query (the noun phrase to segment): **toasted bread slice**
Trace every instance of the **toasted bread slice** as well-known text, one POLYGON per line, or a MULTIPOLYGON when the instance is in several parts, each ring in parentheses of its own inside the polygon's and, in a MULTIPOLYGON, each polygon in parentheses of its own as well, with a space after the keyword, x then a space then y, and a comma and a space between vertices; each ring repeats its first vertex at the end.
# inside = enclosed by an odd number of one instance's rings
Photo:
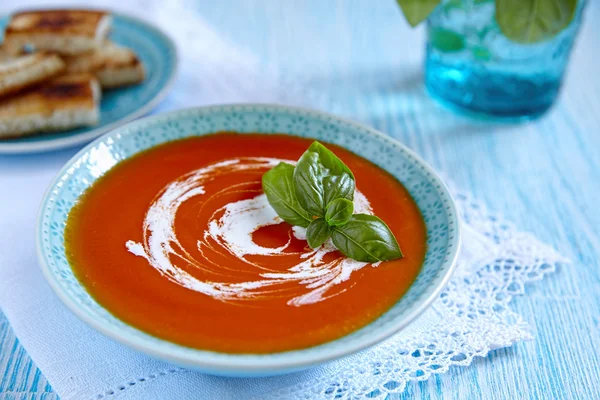
POLYGON ((9 50, 6 45, 0 44, 0 63, 14 59, 20 56, 28 54, 26 51, 14 52, 9 51, 9 50))
POLYGON ((61 73, 65 68, 65 64, 59 56, 53 54, 39 53, 33 53, 14 57, 0 63, 0 97, 19 91, 25 88, 39 83, 61 73))
POLYGON ((70 129, 82 126, 93 126, 99 122, 99 104, 101 92, 97 79, 92 74, 75 74, 58 77, 39 87, 18 94, 0 101, 0 139, 14 138, 39 132, 70 129))
POLYGON ((18 56, 8 51, 6 47, 2 45, 0 45, 0 63, 2 63, 6 61, 8 61, 18 56))
POLYGON ((11 53, 19 53, 25 46, 30 46, 39 51, 45 50, 65 54, 79 54, 91 51, 100 46, 105 39, 110 29, 111 21, 110 15, 106 12, 86 10, 49 10, 45 11, 29 11, 17 13, 12 16, 5 32, 4 45, 11 53))
POLYGON ((79 73, 84 72, 93 73, 98 77, 100 84, 103 88, 111 88, 139 83, 145 78, 145 73, 144 66, 132 50, 107 41, 103 46, 93 51, 82 55, 65 57, 65 61, 67 65, 67 71, 71 73, 79 73))

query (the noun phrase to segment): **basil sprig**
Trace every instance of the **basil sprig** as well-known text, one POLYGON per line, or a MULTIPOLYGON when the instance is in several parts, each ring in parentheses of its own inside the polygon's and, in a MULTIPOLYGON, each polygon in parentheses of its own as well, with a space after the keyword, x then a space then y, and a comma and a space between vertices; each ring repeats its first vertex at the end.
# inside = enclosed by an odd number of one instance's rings
MULTIPOLYGON (((579 0, 495 0, 496 5, 495 18, 499 28, 508 39, 515 42, 525 44, 540 42, 552 38, 566 28, 574 18, 579 0)), ((427 18, 431 13, 444 0, 396 0, 410 25, 414 27, 427 18)), ((444 7, 461 8, 462 0, 452 0, 444 4, 444 7)), ((457 37, 444 39, 444 44, 456 47, 458 43, 457 37)), ((488 0, 475 0, 475 5, 491 2, 488 0)), ((434 38, 439 44, 441 38, 434 38)))
POLYGON ((376 216, 364 214, 353 214, 354 208, 353 200, 355 188, 355 178, 349 168, 332 152, 319 143, 315 141, 301 157, 295 167, 286 163, 281 163, 264 174, 262 178, 263 189, 271 206, 282 219, 290 224, 307 228, 306 234, 308 243, 311 248, 317 248, 330 238, 338 250, 348 257, 358 261, 373 262, 397 259, 403 256, 395 237, 387 225, 376 216))

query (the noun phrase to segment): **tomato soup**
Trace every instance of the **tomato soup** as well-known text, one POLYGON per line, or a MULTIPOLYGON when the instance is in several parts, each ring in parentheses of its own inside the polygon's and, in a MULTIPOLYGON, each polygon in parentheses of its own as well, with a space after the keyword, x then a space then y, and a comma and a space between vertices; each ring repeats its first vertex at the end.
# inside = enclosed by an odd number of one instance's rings
POLYGON ((426 228, 419 210, 407 191, 394 177, 370 162, 338 146, 325 144, 352 170, 356 179, 355 212, 373 213, 385 221, 396 237, 404 254, 402 259, 371 264, 346 258, 328 243, 315 250, 307 246, 305 229, 291 226, 280 219, 269 204, 261 186, 261 176, 281 161, 295 163, 313 140, 284 135, 219 133, 211 135, 184 139, 155 147, 117 164, 84 193, 70 212, 65 231, 67 257, 78 279, 98 302, 119 319, 154 336, 190 347, 230 353, 268 353, 303 348, 333 340, 365 326, 394 305, 407 290, 419 272, 426 252, 426 228))

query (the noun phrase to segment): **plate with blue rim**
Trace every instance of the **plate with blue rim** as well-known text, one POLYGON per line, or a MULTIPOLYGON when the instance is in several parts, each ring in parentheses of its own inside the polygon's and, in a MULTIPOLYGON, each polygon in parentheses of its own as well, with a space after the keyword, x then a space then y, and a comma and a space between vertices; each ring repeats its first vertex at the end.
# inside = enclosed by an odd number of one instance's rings
POLYGON ((439 295, 455 268, 460 239, 458 215, 451 195, 440 177, 417 155, 402 144, 386 135, 360 124, 318 111, 275 105, 245 104, 194 108, 143 118, 113 130, 90 144, 73 157, 58 174, 48 189, 41 204, 36 227, 37 252, 42 271, 53 290, 66 306, 82 320, 104 335, 150 356, 187 368, 218 375, 242 377, 275 375, 300 370, 342 357, 374 345, 399 331, 424 312, 439 295), (427 251, 423 265, 417 277, 403 297, 379 318, 362 328, 341 338, 311 348, 267 354, 228 354, 187 347, 152 336, 131 326, 112 315, 89 294, 75 276, 65 256, 64 229, 69 211, 84 191, 119 162, 154 146, 187 137, 206 135, 220 131, 235 131, 241 133, 281 133, 310 138, 339 145, 369 160, 393 175, 406 187, 422 213, 427 228, 427 251))
MULTIPOLYGON (((97 125, 90 127, 85 127, 64 131, 49 132, 9 139, 0 139, 0 153, 29 153, 53 150, 69 147, 86 143, 124 123, 144 115, 151 111, 164 98, 174 81, 177 68, 177 53, 175 44, 164 32, 146 22, 133 17, 111 12, 113 18, 111 32, 109 38, 116 43, 131 48, 138 56, 146 68, 146 78, 141 84, 103 91, 100 107, 100 120, 97 125)), ((0 42, 9 17, 0 17, 0 42)))

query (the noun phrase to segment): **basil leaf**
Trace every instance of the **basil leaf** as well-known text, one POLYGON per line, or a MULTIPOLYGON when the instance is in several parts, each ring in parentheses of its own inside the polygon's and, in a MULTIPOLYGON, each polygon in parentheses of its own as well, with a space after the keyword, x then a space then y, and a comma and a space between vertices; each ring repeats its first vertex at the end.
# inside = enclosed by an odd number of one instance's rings
POLYGON ((330 175, 323 178, 324 192, 324 205, 327 205, 334 200, 343 198, 352 201, 354 196, 355 186, 355 181, 351 172, 349 173, 343 173, 340 175, 330 175))
POLYGON ((365 214, 355 214, 346 225, 333 228, 331 235, 334 245, 345 255, 357 261, 372 262, 390 260, 400 258, 403 256, 398 244, 392 233, 386 224, 380 219, 374 216, 365 214))
POLYGON ((306 152, 300 158, 294 170, 293 178, 295 194, 301 207, 308 211, 311 216, 323 217, 325 213, 325 206, 331 201, 338 198, 345 198, 349 200, 353 200, 355 185, 354 176, 347 166, 332 152, 317 142, 313 142, 306 152))
POLYGON ((309 214, 301 207, 294 193, 293 176, 294 170, 294 166, 285 163, 281 163, 265 173, 262 177, 262 184, 263 190, 267 197, 269 203, 280 217, 289 224, 297 226, 308 227, 311 221, 309 214))
POLYGON ((401 9, 406 19, 410 25, 414 27, 427 18, 431 13, 438 5, 442 0, 396 0, 401 9))
POLYGON ((509 39, 515 42, 525 44, 538 42, 551 38, 560 32, 570 24, 574 17, 577 7, 577 0, 496 0, 496 20, 499 27, 503 34, 509 39))
POLYGON ((345 225, 349 221, 353 214, 354 208, 353 202, 344 198, 340 198, 332 201, 328 204, 326 212, 325 217, 326 222, 331 226, 340 226, 345 225))
POLYGON ((331 228, 323 218, 319 218, 313 220, 309 225, 307 229, 306 235, 308 243, 311 248, 315 249, 319 247, 330 237, 331 233, 331 228))

